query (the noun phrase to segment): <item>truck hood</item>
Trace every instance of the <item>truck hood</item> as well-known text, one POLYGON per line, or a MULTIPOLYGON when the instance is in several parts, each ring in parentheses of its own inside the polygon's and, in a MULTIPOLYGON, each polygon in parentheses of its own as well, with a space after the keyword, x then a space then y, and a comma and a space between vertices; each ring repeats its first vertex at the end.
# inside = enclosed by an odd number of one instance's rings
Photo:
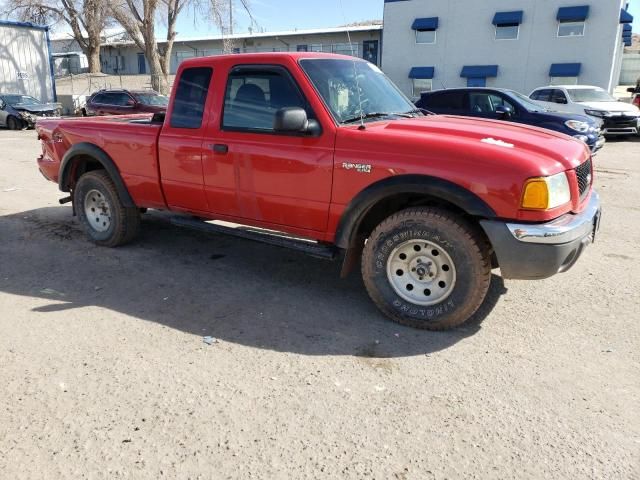
POLYGON ((610 101, 612 102, 580 102, 579 105, 584 106, 585 109, 605 111, 610 112, 617 113, 621 112, 628 113, 632 113, 640 115, 640 109, 634 105, 628 103, 622 102, 610 101))
POLYGON ((395 121, 374 127, 384 129, 387 134, 419 140, 427 148, 443 148, 449 151, 456 150, 458 155, 472 156, 494 162, 508 162, 514 166, 526 166, 542 175, 555 173, 574 168, 584 161, 589 154, 585 144, 564 134, 545 129, 502 121, 453 116, 436 115, 427 117, 395 121))
POLYGON ((41 113, 45 113, 53 112, 61 106, 59 104, 51 103, 41 104, 36 105, 26 104, 15 104, 11 107, 18 111, 23 111, 35 114, 41 113))

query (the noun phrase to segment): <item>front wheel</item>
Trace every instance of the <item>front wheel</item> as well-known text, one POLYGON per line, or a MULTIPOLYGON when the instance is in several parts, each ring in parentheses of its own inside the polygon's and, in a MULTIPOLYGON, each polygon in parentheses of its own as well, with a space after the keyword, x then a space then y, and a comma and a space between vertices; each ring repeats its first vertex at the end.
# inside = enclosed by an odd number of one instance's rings
POLYGON ((25 127, 23 121, 13 116, 9 116, 7 119, 7 128, 10 130, 21 130, 25 127))
POLYGON ((125 244, 134 239, 140 229, 140 214, 137 208, 130 208, 123 206, 114 183, 105 170, 97 170, 86 173, 80 177, 74 190, 74 205, 84 231, 93 242, 102 246, 113 247, 125 244))
POLYGON ((488 244, 465 219, 445 210, 434 208, 412 208, 394 214, 381 223, 372 233, 365 246, 362 258, 362 272, 365 285, 370 296, 379 309, 394 321, 413 327, 431 330, 445 330, 462 324, 474 314, 483 302, 488 291, 491 277, 490 249, 488 244))

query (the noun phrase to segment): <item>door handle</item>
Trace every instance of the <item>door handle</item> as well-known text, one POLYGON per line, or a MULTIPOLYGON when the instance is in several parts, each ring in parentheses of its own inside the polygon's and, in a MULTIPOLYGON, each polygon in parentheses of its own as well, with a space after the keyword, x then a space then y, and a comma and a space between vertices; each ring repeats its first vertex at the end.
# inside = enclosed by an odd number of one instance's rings
POLYGON ((215 153, 224 154, 228 153, 228 145, 224 144, 212 144, 214 145, 210 145, 210 147, 215 153))

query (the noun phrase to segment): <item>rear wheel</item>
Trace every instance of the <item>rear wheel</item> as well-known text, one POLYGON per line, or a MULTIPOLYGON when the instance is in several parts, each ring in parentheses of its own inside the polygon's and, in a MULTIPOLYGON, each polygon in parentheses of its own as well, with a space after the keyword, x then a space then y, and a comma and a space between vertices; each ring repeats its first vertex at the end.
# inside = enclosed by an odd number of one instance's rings
POLYGON ((24 122, 21 120, 13 116, 9 116, 7 119, 7 128, 10 130, 20 130, 24 128, 24 122))
POLYGON ((107 173, 103 170, 89 172, 81 176, 74 190, 74 204, 81 224, 85 232, 93 242, 99 245, 113 247, 125 244, 133 240, 138 233, 140 226, 140 214, 137 208, 130 208, 123 206, 114 183, 107 173))
POLYGON ((489 287, 491 275, 490 249, 487 243, 466 220, 450 212, 435 208, 413 208, 396 213, 388 218, 375 229, 366 243, 362 259, 362 272, 365 285, 370 296, 379 309, 396 322, 413 327, 431 330, 445 330, 462 324, 472 316, 484 301, 489 287))

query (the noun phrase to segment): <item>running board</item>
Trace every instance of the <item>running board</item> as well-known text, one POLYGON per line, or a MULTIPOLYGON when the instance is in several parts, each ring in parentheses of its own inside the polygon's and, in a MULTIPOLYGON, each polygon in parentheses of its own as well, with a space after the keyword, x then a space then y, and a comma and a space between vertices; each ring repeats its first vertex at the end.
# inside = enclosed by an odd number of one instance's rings
POLYGON ((241 238, 299 251, 314 257, 325 259, 335 259, 338 254, 338 249, 332 246, 321 244, 317 242, 300 238, 291 237, 279 232, 241 225, 233 227, 207 222, 193 217, 171 217, 171 223, 177 226, 212 234, 222 234, 235 236, 241 238))

